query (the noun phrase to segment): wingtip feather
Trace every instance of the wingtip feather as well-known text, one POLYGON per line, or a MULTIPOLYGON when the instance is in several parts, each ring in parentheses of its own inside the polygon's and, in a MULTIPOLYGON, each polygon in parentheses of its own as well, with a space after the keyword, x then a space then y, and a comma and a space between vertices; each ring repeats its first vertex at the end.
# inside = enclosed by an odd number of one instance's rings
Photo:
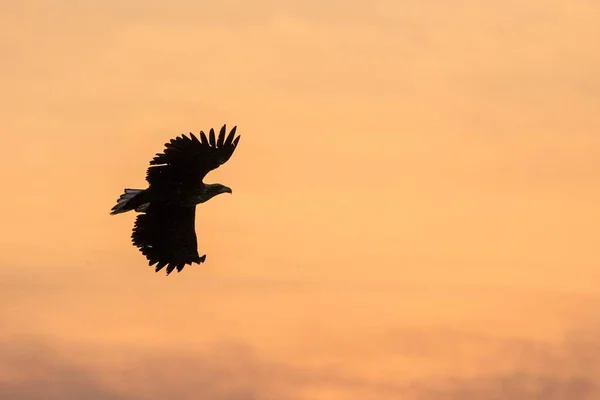
POLYGON ((225 137, 226 129, 226 125, 224 124, 220 130, 218 137, 217 146, 218 147, 220 148, 223 147, 225 137))

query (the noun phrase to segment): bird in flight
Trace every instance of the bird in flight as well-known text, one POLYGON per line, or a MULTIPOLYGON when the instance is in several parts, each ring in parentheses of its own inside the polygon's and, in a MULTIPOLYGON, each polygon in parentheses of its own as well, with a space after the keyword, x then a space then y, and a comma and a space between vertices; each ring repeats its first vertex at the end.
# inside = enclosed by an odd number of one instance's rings
POLYGON ((204 202, 222 193, 232 193, 231 188, 218 183, 204 183, 203 180, 208 173, 228 161, 237 147, 240 137, 235 135, 237 126, 234 126, 226 137, 226 125, 222 126, 217 138, 214 129, 210 129, 208 136, 201 130, 199 139, 191 133, 189 138, 185 134, 171 140, 165 144, 164 153, 158 153, 150 162, 146 177, 150 187, 143 189, 125 189, 110 213, 112 215, 133 211, 138 212, 131 237, 133 243, 148 260, 150 266, 156 264, 155 271, 158 272, 166 267, 167 276, 176 268, 179 273, 187 265, 205 262, 206 255, 199 256, 197 245, 197 238, 195 230, 195 219, 196 205, 204 202))

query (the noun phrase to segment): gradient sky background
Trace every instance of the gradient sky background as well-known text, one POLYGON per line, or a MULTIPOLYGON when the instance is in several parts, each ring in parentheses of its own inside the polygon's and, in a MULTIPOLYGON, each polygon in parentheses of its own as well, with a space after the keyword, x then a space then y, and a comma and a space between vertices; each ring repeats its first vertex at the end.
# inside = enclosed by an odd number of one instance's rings
POLYGON ((0 398, 4 399, 397 400, 511 400, 600 399, 600 258, 597 243, 600 214, 600 4, 592 0, 458 1, 235 1, 173 0, 168 7, 161 1, 4 1, 0 1, 0 126, 2 134, 0 265, 0 398), (129 240, 135 215, 108 216, 123 187, 144 187, 147 163, 169 138, 223 125, 236 126, 243 139, 229 162, 206 179, 233 187, 233 196, 220 196, 197 208, 198 249, 207 255, 207 262, 173 275, 155 274, 129 240))

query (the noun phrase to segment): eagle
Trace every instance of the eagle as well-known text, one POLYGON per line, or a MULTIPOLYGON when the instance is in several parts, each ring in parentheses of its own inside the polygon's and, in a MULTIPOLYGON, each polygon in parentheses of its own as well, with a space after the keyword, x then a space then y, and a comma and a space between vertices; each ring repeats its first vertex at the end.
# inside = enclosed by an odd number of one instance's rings
POLYGON ((148 260, 151 267, 156 264, 155 273, 166 267, 166 276, 175 270, 181 272, 186 265, 200 264, 205 261, 206 255, 199 256, 195 226, 196 205, 205 202, 222 193, 233 193, 230 187, 217 183, 204 183, 203 180, 208 173, 228 161, 237 147, 241 136, 235 136, 237 126, 234 126, 226 137, 226 125, 222 125, 217 138, 214 129, 210 128, 208 136, 201 130, 198 138, 190 132, 189 137, 184 134, 165 143, 164 153, 159 153, 150 161, 146 176, 149 187, 145 189, 125 189, 110 213, 112 215, 133 211, 138 212, 131 237, 133 243, 148 260))

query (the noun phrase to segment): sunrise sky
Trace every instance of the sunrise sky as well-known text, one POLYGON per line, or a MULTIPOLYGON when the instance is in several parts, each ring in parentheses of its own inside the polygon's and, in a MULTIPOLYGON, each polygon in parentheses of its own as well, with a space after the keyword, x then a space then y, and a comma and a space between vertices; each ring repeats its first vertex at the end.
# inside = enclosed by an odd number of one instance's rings
POLYGON ((94 0, 0 1, 0 126, 2 134, 0 269, 0 399, 190 400, 600 400, 600 253, 597 240, 600 220, 600 3, 591 0, 457 1, 316 1, 94 0), (186 267, 181 274, 157 275, 130 241, 135 214, 108 215, 124 187, 143 188, 148 161, 175 135, 220 127, 237 125, 242 140, 231 160, 206 178, 232 187, 233 195, 219 196, 197 208, 196 230, 201 254, 208 254, 205 265, 186 267))

